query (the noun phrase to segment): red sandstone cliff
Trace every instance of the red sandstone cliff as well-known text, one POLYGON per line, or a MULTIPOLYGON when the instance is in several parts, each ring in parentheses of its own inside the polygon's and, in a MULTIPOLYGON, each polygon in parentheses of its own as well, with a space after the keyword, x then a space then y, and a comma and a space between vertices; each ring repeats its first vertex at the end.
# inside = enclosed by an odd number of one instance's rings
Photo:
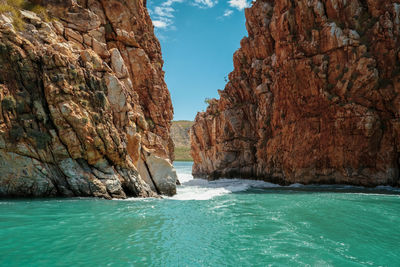
POLYGON ((248 36, 241 41, 241 47, 234 55, 234 70, 229 76, 229 81, 224 90, 219 92, 221 99, 212 101, 206 112, 198 114, 191 132, 192 144, 192 155, 194 160, 193 175, 205 176, 211 179, 222 177, 251 177, 284 184, 295 183, 338 183, 371 186, 385 184, 399 186, 400 134, 400 2, 396 0, 275 0, 257 0, 246 12, 248 36))
MULTIPOLYGON (((176 174, 172 167, 173 145, 170 135, 170 128, 173 111, 169 93, 164 81, 163 62, 159 43, 154 35, 152 23, 144 3, 140 0, 39 0, 34 2, 43 6, 48 17, 24 10, 0 14, 0 196, 95 196, 107 198, 113 197, 171 195, 175 193, 176 174), (17 25, 18 18, 24 22, 17 25)), ((13 5, 17 2, 7 1, 13 5)))

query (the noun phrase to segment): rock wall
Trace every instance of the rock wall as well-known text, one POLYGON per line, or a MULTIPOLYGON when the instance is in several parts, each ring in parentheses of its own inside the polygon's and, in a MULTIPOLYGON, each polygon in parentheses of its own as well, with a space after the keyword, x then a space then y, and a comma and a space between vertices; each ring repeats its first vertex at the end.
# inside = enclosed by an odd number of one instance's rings
POLYGON ((212 179, 223 177, 250 177, 284 184, 297 183, 351 184, 368 186, 387 185, 399 186, 400 142, 400 3, 395 0, 257 0, 246 12, 248 36, 241 41, 241 48, 234 54, 234 71, 228 76, 230 80, 223 91, 219 91, 220 99, 211 101, 207 111, 197 115, 192 131, 192 153, 195 163, 193 169, 193 175, 212 179))
POLYGON ((129 196, 149 197, 161 194, 172 195, 176 192, 177 176, 170 162, 173 158, 173 144, 169 134, 173 112, 169 93, 164 81, 163 62, 159 43, 154 34, 153 27, 144 2, 140 0, 40 0, 35 2, 44 6, 51 19, 41 18, 33 12, 21 10, 21 16, 25 23, 23 31, 14 28, 11 14, 3 13, 0 18, 0 197, 93 196, 107 198, 125 198, 129 196))

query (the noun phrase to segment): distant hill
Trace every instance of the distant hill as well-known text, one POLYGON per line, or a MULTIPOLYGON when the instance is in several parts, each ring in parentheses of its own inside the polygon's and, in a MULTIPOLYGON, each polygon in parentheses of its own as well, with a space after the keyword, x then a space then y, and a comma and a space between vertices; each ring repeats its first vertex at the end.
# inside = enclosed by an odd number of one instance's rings
POLYGON ((190 137, 189 133, 190 129, 194 122, 190 121, 173 121, 172 124, 171 130, 171 134, 173 141, 175 145, 175 160, 178 161, 192 161, 192 159, 190 155, 190 137))

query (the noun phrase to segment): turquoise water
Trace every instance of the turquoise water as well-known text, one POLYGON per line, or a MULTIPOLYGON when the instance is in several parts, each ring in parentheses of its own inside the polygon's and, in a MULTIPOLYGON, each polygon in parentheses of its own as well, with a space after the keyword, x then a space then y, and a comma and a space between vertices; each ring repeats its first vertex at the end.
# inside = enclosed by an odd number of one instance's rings
POLYGON ((268 266, 400 266, 400 197, 394 190, 386 194, 361 194, 358 189, 340 188, 333 192, 328 188, 303 188, 299 185, 288 188, 276 187, 268 183, 237 180, 224 180, 210 183, 202 180, 191 180, 189 163, 177 162, 176 167, 183 185, 173 199, 156 199, 113 201, 90 199, 24 200, 0 200, 0 266, 268 266), (354 189, 358 193, 348 193, 354 189))

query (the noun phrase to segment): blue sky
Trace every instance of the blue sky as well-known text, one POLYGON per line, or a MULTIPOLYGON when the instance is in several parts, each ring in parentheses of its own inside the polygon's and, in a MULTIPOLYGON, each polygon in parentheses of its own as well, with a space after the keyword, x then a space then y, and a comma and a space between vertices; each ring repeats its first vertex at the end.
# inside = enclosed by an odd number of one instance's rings
POLYGON ((148 0, 147 5, 155 27, 155 32, 161 43, 164 61, 165 79, 171 94, 175 112, 174 120, 194 120, 198 111, 206 110, 205 98, 218 97, 217 90, 225 88, 225 78, 233 69, 233 53, 239 48, 241 39, 247 35, 245 27, 244 8, 248 6, 250 2, 245 0, 148 0))

